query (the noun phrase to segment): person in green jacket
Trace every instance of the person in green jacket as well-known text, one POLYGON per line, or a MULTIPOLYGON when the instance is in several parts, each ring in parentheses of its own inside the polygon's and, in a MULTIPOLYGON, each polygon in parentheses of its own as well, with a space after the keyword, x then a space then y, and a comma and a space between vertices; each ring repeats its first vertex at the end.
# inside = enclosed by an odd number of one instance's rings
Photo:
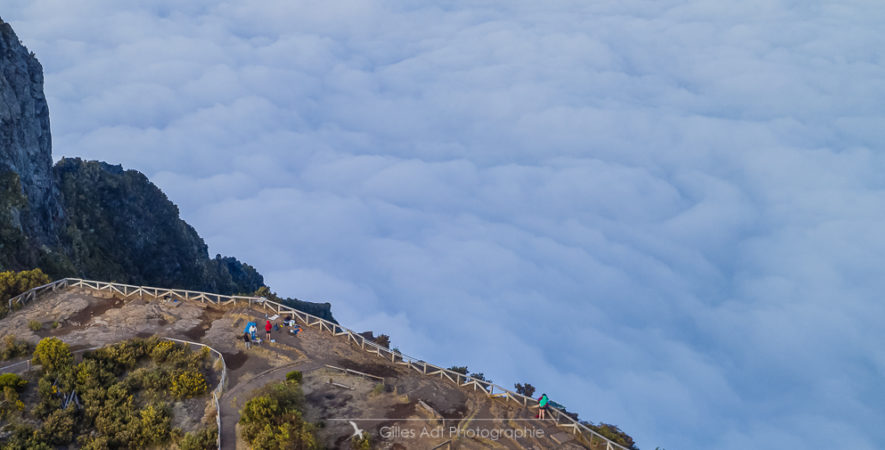
POLYGON ((549 403, 549 399, 546 393, 545 393, 538 399, 539 403, 539 418, 543 420, 547 417, 545 417, 547 408, 549 403))

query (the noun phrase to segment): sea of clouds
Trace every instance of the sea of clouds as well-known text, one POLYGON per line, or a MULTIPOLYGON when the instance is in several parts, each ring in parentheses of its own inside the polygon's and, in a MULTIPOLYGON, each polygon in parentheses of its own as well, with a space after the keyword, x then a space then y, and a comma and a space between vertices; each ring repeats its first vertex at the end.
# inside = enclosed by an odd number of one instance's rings
POLYGON ((256 266, 276 292, 306 300, 331 301, 336 319, 350 328, 388 333, 402 351, 443 365, 466 365, 505 387, 526 380, 589 420, 615 423, 636 438, 641 448, 882 448, 885 444, 885 304, 880 300, 885 289, 885 57, 885 3, 878 1, 460 1, 87 1, 7 0, 0 12, 44 65, 56 158, 79 155, 143 171, 168 194, 216 253, 233 255, 256 266))

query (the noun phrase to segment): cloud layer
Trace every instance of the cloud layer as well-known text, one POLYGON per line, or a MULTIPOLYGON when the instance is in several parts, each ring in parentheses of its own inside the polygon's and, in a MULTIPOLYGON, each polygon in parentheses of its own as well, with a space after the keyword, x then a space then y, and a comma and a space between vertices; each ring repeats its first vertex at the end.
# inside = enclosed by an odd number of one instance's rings
POLYGON ((2 14, 44 65, 56 156, 77 156, 105 160, 143 171, 167 193, 216 252, 235 255, 257 266, 276 291, 299 298, 332 301, 335 316, 352 328, 386 331, 404 352, 444 364, 466 364, 504 386, 527 380, 590 420, 617 423, 646 448, 875 448, 884 446, 885 364, 881 267, 885 267, 885 162, 881 149, 885 136, 884 7, 872 1, 618 2, 427 2, 203 1, 150 1, 139 7, 112 1, 12 1, 2 14))

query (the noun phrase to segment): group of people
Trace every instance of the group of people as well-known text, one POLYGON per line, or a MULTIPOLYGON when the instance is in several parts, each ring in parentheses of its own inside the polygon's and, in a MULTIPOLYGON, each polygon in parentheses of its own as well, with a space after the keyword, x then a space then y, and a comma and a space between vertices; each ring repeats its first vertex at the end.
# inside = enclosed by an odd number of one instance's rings
MULTIPOLYGON (((257 324, 250 321, 242 336, 244 342, 247 349, 251 348, 252 341, 259 342, 257 324)), ((271 338, 272 330, 274 329, 274 325, 271 320, 267 319, 265 326, 265 339, 270 342, 274 342, 271 338)), ((297 336, 301 329, 294 320, 288 320, 283 322, 291 328, 290 333, 297 336)))
MULTIPOLYGON (((251 348, 251 344, 253 340, 258 342, 257 331, 257 325, 251 322, 246 331, 244 331, 242 338, 243 338, 246 348, 251 348)), ((273 327, 271 320, 267 320, 265 326, 265 339, 269 341, 271 340, 271 334, 273 327)))

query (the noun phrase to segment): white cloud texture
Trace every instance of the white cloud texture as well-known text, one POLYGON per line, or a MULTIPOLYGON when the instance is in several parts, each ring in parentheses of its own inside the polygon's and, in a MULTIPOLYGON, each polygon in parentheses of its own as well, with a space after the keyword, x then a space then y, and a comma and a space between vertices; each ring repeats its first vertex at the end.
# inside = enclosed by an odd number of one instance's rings
POLYGON ((885 446, 885 377, 884 277, 885 70, 883 64, 885 4, 873 1, 686 1, 510 2, 236 1, 151 2, 11 0, 1 13, 44 64, 56 155, 100 159, 143 171, 167 193, 216 252, 234 255, 257 266, 272 287, 285 295, 330 302, 344 325, 387 332, 404 352, 443 364, 465 364, 504 385, 528 380, 589 420, 617 423, 646 448, 880 448, 885 446))

